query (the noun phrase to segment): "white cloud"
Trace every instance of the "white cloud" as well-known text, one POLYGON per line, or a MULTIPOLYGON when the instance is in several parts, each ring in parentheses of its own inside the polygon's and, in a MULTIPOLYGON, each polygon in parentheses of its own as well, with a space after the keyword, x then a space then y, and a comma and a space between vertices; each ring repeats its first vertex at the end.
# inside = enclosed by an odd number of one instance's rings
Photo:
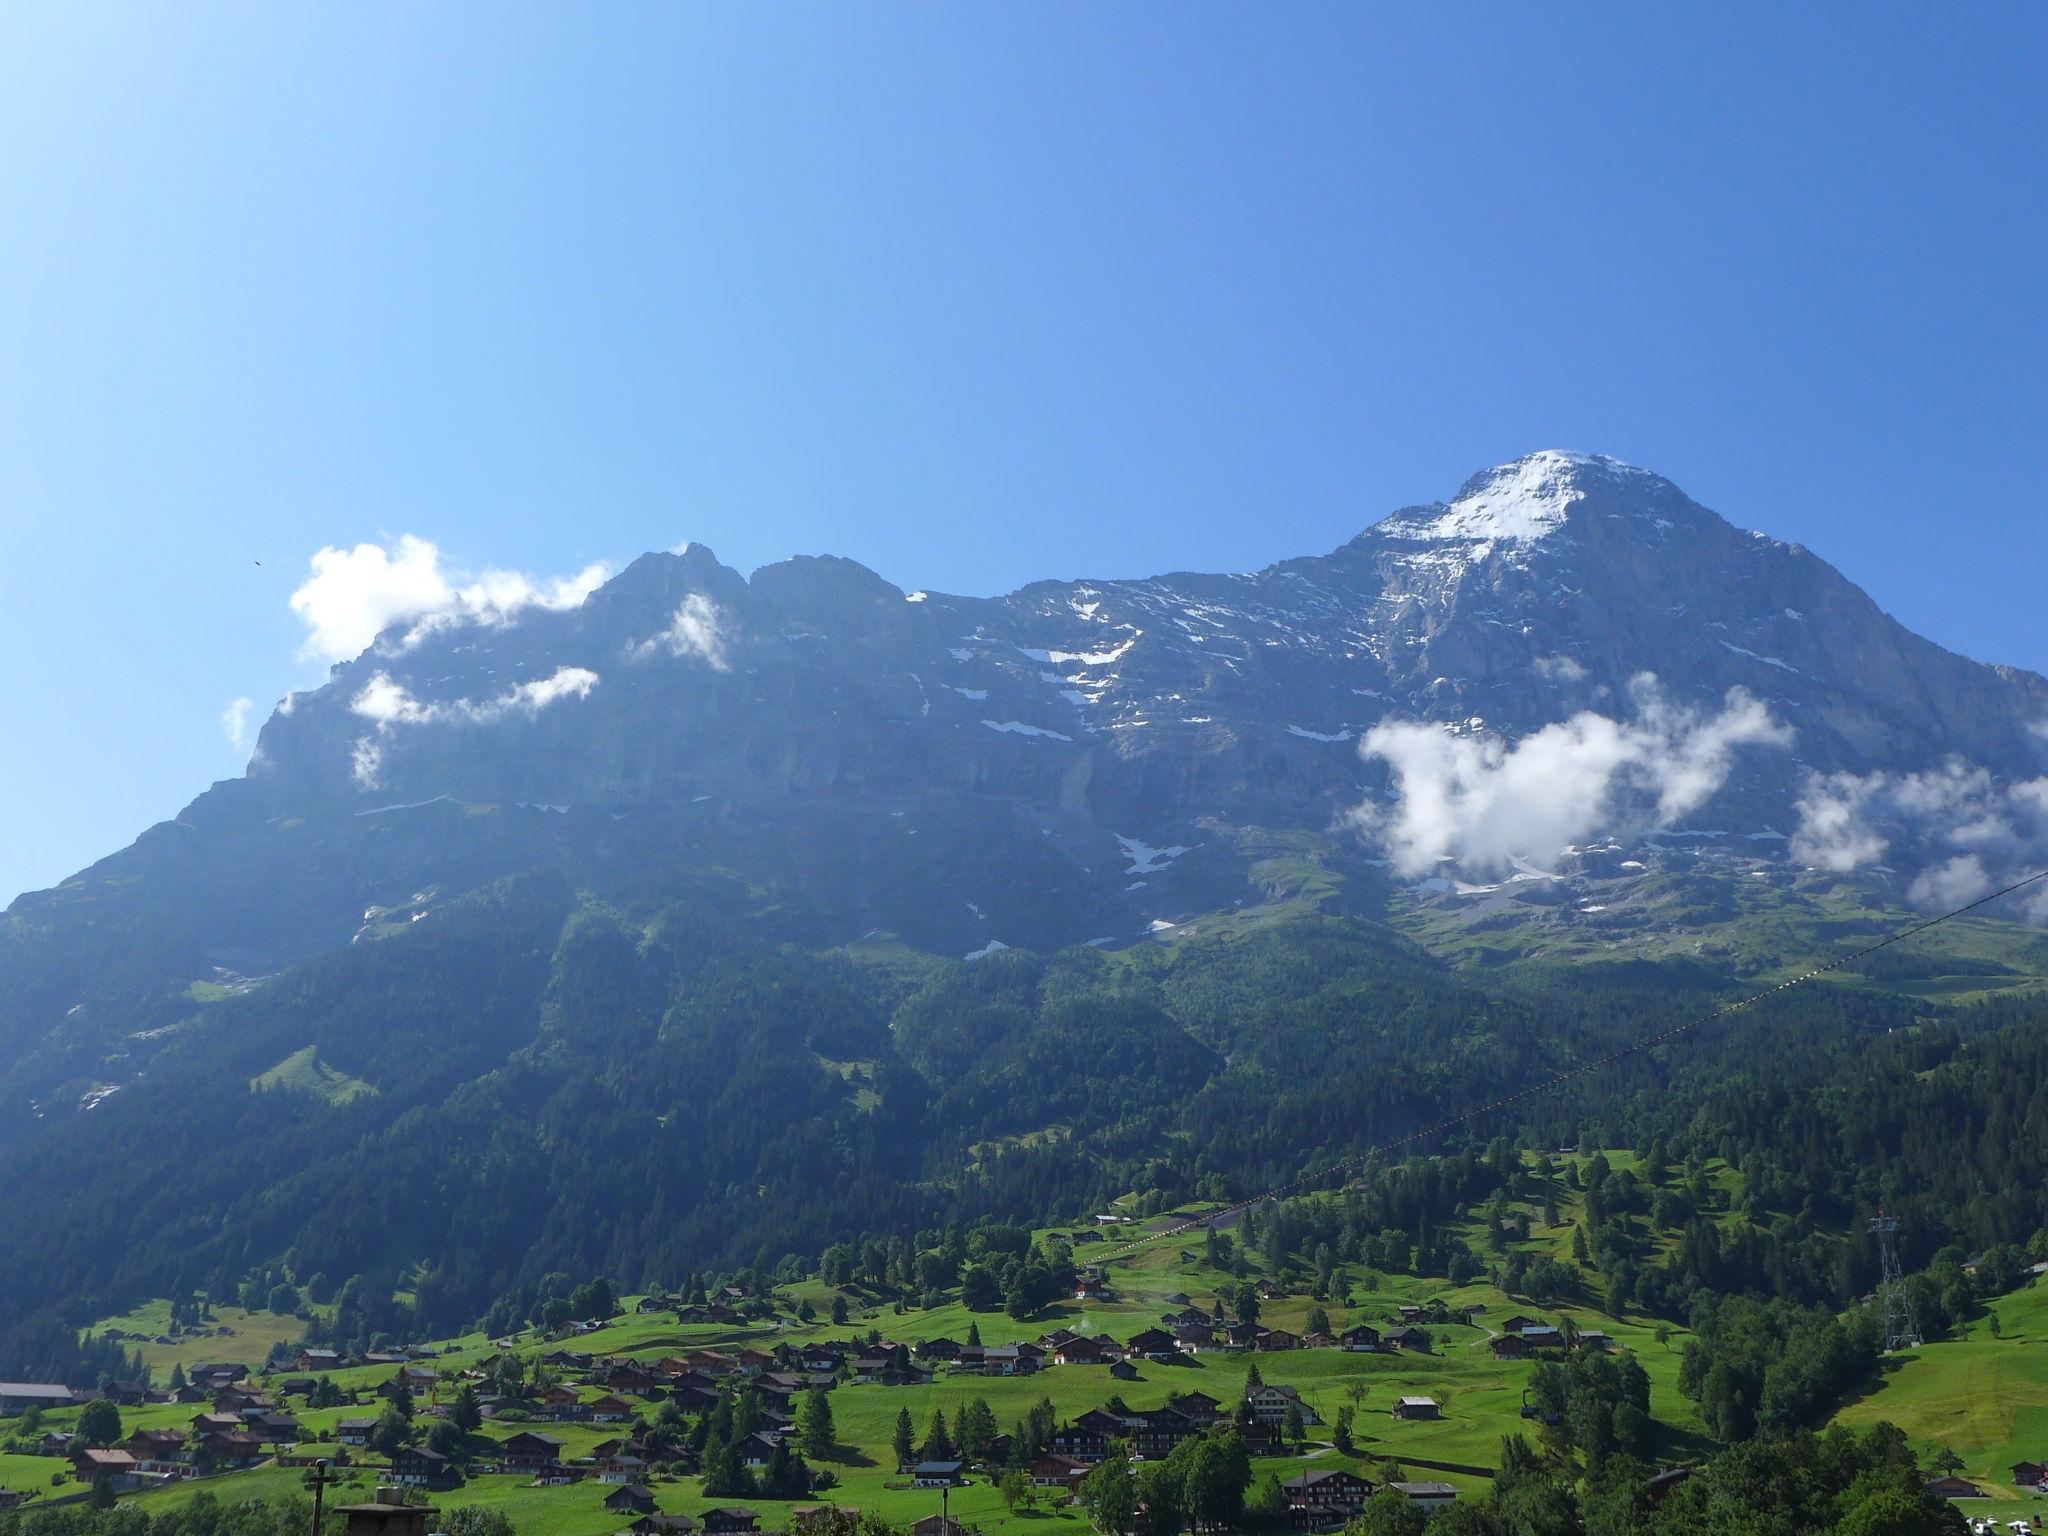
POLYGON ((1810 776, 1796 804, 1800 819, 1788 849, 1793 859, 1818 868, 1841 873, 1878 860, 1889 846, 1888 841, 1869 826, 1864 808, 1879 776, 1862 777, 1845 773, 1810 776))
MULTIPOLYGON (((1957 907, 2048 864, 2048 776, 2009 785, 1999 783, 1988 770, 1953 756, 1935 769, 1916 773, 1812 774, 1797 804, 1801 818, 1788 849, 1793 858, 1817 868, 1843 873, 1883 860, 1913 873, 1906 896, 1917 905, 1938 908, 1957 907)), ((2028 897, 2028 915, 2037 921, 2048 920, 2048 892, 2028 897)))
POLYGON ((1950 909, 1975 900, 1993 889, 1993 883, 1979 854, 1959 854, 1936 867, 1924 871, 1911 883, 1907 899, 1919 905, 1944 909, 1950 909))
POLYGON ((249 748, 248 722, 250 713, 254 707, 252 699, 245 696, 236 698, 227 705, 221 714, 220 723, 224 735, 235 752, 244 754, 249 748))
POLYGON ((408 649, 436 630, 457 623, 504 624, 526 607, 561 609, 578 607, 610 574, 610 566, 597 562, 570 576, 545 579, 494 568, 471 574, 444 567, 438 547, 431 541, 406 533, 391 546, 363 542, 352 549, 324 547, 311 558, 312 576, 291 594, 290 606, 308 629, 300 654, 308 660, 341 661, 360 655, 387 627, 410 623, 401 643, 408 649))
POLYGON ((1589 674, 1587 668, 1573 657, 1563 653, 1537 658, 1533 665, 1538 675, 1553 682, 1574 683, 1583 681, 1589 674))
POLYGON ((386 672, 376 672, 350 703, 352 713, 375 722, 385 732, 397 724, 464 723, 489 723, 513 712, 530 716, 565 698, 584 698, 601 682, 599 674, 584 667, 562 666, 547 678, 518 684, 487 700, 420 701, 386 672))
POLYGON ((1500 870, 1517 857, 1545 858, 1596 831, 1624 825, 1668 827, 1706 802, 1727 781, 1738 746, 1787 744, 1792 734, 1763 704, 1739 688, 1728 691, 1720 710, 1708 716, 1666 701, 1653 675, 1643 674, 1631 683, 1637 718, 1624 722, 1587 710, 1510 743, 1494 735, 1454 736, 1439 725, 1416 722, 1382 722, 1360 741, 1361 757, 1387 763, 1394 779, 1394 804, 1360 807, 1354 822, 1384 844, 1395 867, 1408 878, 1420 877, 1448 859, 1478 871, 1500 870))
POLYGON ((678 657, 695 657, 717 671, 729 671, 730 664, 727 656, 728 626, 724 613, 710 597, 701 593, 689 593, 678 607, 667 630, 634 646, 631 654, 647 657, 661 650, 678 657))
POLYGON ((380 775, 383 752, 381 745, 373 738, 365 736, 353 743, 351 767, 353 779, 358 788, 366 790, 375 789, 381 781, 380 775))

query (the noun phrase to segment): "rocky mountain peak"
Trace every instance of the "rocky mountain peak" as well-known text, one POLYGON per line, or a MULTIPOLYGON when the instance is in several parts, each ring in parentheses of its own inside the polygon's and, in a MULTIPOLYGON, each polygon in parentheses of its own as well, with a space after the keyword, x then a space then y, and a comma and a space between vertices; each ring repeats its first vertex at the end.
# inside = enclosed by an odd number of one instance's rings
POLYGON ((1675 503, 1699 512, 1669 480, 1610 456, 1558 450, 1542 450, 1482 471, 1468 479, 1450 502, 1398 511, 1368 531, 1378 537, 1432 543, 1532 544, 1562 532, 1586 505, 1610 511, 1618 504, 1645 511, 1675 503))

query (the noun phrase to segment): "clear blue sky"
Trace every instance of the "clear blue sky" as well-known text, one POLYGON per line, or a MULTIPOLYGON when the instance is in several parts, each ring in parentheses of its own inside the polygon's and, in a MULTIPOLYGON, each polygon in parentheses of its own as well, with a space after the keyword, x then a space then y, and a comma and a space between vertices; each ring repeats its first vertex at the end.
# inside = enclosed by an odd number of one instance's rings
POLYGON ((2043 505, 2045 38, 2038 8, 1222 5, 300 5, 14 6, 0 22, 0 617, 10 729, 0 753, 0 896, 56 881, 240 768, 220 711, 318 680, 287 600, 318 547, 420 534, 452 564, 554 574, 694 538, 743 570, 800 550, 848 553, 902 584, 987 593, 1039 577, 1247 567, 1332 546, 1395 506, 1448 494, 1469 471, 1543 445, 1606 451, 1667 473, 1710 506, 1823 552, 1911 625, 1968 654, 2048 669, 2039 605, 2048 537, 2043 505))

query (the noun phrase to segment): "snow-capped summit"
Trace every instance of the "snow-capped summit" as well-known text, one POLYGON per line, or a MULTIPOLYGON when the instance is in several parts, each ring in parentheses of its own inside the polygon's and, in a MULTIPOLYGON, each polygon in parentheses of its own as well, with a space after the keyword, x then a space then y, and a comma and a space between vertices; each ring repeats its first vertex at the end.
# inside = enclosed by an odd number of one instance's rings
POLYGON ((1572 506, 1585 498, 1587 482, 1637 476, 1658 478, 1612 457, 1553 449, 1539 451, 1484 471, 1467 480, 1451 503, 1397 513, 1382 522, 1376 531, 1389 536, 1426 541, 1529 542, 1543 538, 1562 527, 1572 506))

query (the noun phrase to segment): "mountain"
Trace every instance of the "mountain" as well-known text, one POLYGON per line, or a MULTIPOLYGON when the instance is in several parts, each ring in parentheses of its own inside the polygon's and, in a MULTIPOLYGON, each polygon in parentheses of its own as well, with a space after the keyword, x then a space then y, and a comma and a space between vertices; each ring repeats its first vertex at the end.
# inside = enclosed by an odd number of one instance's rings
MULTIPOLYGON (((269 717, 247 772, 56 889, 21 897, 0 922, 0 1160, 0 1187, 61 1200, 101 1178, 92 1143, 176 1145, 193 1207, 176 1228, 138 1216, 120 1263, 83 1249, 62 1283, 123 1290, 312 1244, 315 1212, 353 1206, 360 1180, 418 1180, 423 1145, 468 1171, 411 1214, 362 1213, 319 1238, 324 1266, 432 1258, 451 1220, 486 1231, 456 1292, 468 1306, 519 1271, 488 1194, 515 1167, 568 1202, 604 1176, 550 1119, 573 1101, 643 1155, 629 1126, 674 1125, 678 1101, 741 1117, 772 1102, 782 1129, 739 1159, 710 1139, 642 1170, 675 1230, 616 1250, 644 1269, 747 1241, 745 1189, 791 1189, 779 1241, 829 1234, 835 1216, 794 1173, 842 1156, 853 1182, 830 1197, 923 1220, 963 1192, 957 1166, 987 1145, 1087 1144, 1089 1172, 1030 1162, 1036 1210, 1070 1200, 1197 1123, 1237 1148, 1212 1168, 1262 1169, 1456 1102, 1476 1045, 1532 1073, 1584 1041, 1588 1011, 1504 1001, 1457 967, 1531 954, 1709 962, 1705 977, 1656 972, 1668 1002, 1796 956, 1722 940, 1764 913, 1787 951, 1832 922, 1990 879, 1985 816, 2021 823, 2042 770, 2048 679, 1959 657, 1905 630, 1818 556, 1726 522, 1656 475, 1604 458, 1545 451, 1474 476, 1447 502, 1396 511, 1336 550, 1251 573, 1035 583, 994 599, 903 591, 849 559, 800 557, 740 576, 699 545, 638 559, 575 606, 412 618, 269 717), (1445 1076, 1426 1093, 1384 1095, 1360 1075, 1343 1104, 1305 1090, 1266 1128, 1273 1088, 1337 1044, 1362 1072, 1439 1059, 1445 1076), (1091 1066, 1061 1093, 1041 1079, 1079 1057, 1091 1066), (242 1126, 255 1162, 220 1150, 224 1127, 242 1126)), ((2030 937, 1983 938, 1968 987, 2030 983, 2030 937)), ((51 1213, 0 1193, 13 1229, 51 1213)), ((999 1159, 973 1199, 1004 1208, 999 1159)))

